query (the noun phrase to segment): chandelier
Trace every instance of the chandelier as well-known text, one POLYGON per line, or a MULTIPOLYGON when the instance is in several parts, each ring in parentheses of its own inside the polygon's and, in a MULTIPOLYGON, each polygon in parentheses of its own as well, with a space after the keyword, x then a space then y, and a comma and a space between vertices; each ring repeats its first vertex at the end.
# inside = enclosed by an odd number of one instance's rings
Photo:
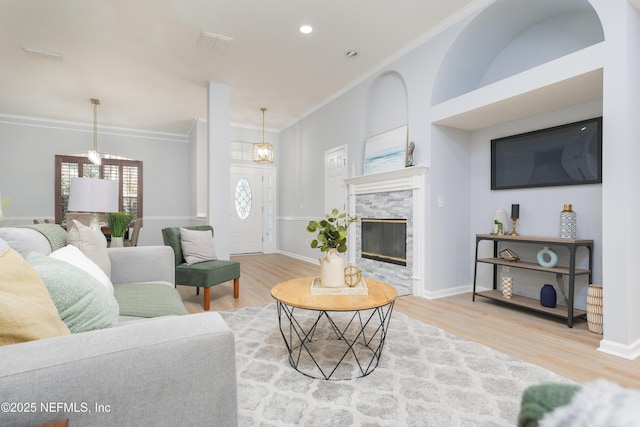
POLYGON ((262 114, 262 143, 253 143, 253 161, 257 163, 263 164, 267 164, 274 163, 274 149, 273 145, 269 143, 264 141, 264 118, 266 109, 265 107, 261 108, 262 114))

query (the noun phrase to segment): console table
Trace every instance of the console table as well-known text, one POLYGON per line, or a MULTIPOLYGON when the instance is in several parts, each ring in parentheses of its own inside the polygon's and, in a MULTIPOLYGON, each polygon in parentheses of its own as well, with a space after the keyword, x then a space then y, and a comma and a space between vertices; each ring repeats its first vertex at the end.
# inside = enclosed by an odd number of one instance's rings
POLYGON ((472 301, 477 296, 483 297, 535 311, 567 319, 567 326, 572 328, 574 319, 587 315, 585 311, 574 309, 574 293, 575 277, 579 275, 588 275, 589 283, 592 283, 593 249, 593 240, 571 239, 485 234, 477 234, 476 239, 473 290, 472 301), (497 266, 506 266, 510 267, 565 275, 569 276, 567 303, 566 311, 561 307, 551 308, 542 306, 538 300, 517 295, 513 295, 511 299, 504 298, 497 288, 497 266), (540 266, 537 262, 509 261, 498 257, 499 245, 506 242, 538 244, 542 246, 560 246, 566 248, 569 253, 569 267, 558 266, 551 268, 540 266), (477 292, 476 288, 477 272, 478 263, 493 264, 493 290, 477 292), (575 265, 576 251, 580 246, 588 249, 589 259, 589 269, 577 269, 575 265), (481 241, 493 241, 493 258, 478 258, 478 246, 481 241))

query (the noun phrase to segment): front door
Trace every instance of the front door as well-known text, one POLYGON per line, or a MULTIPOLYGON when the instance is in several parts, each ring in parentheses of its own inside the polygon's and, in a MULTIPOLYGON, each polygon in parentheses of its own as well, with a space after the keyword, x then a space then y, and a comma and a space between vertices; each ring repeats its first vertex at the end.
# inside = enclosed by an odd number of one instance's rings
POLYGON ((262 223, 263 212, 262 199, 262 169, 253 167, 231 166, 231 187, 230 195, 231 199, 230 240, 230 254, 256 253, 263 252, 262 223))

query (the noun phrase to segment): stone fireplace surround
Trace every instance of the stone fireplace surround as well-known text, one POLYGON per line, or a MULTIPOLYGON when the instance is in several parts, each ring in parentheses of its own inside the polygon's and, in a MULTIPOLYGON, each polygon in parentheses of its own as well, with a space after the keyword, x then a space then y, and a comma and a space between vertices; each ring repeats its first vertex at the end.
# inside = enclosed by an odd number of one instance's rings
POLYGON ((425 258, 426 236, 425 203, 427 199, 426 174, 428 168, 424 166, 413 166, 398 170, 354 177, 344 180, 348 187, 349 205, 349 213, 360 218, 407 218, 407 266, 403 266, 367 259, 361 257, 361 228, 359 222, 356 227, 356 233, 349 233, 347 246, 356 250, 348 252, 348 262, 358 266, 363 272, 363 276, 386 282, 397 288, 399 295, 422 295, 425 283, 425 258))

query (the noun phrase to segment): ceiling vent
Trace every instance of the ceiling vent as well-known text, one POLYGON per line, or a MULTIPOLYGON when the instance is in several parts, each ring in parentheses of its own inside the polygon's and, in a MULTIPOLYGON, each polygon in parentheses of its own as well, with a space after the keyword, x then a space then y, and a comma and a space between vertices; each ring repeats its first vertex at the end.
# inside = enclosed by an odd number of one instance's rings
POLYGON ((209 32, 202 31, 197 42, 197 46, 208 48, 213 48, 219 43, 225 47, 229 46, 233 40, 233 38, 226 36, 209 32))
POLYGON ((60 53, 44 49, 28 48, 22 46, 23 51, 28 55, 46 59, 59 62, 64 62, 64 56, 60 53))

